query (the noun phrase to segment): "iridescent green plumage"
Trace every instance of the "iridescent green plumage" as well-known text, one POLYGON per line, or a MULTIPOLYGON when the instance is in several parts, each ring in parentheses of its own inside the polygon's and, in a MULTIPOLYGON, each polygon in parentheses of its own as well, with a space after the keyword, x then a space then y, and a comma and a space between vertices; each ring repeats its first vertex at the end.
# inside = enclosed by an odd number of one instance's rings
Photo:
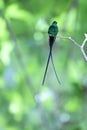
POLYGON ((58 33, 58 29, 57 22, 55 20, 49 28, 48 31, 49 36, 50 35, 56 37, 57 33, 58 33))
POLYGON ((50 59, 51 58, 52 63, 55 74, 58 82, 60 85, 60 81, 57 75, 54 64, 53 60, 52 51, 52 47, 54 43, 58 32, 58 28, 57 23, 58 22, 54 21, 51 26, 50 26, 48 30, 49 38, 49 42, 50 50, 48 58, 46 67, 44 76, 42 84, 43 86, 44 83, 47 71, 50 59))

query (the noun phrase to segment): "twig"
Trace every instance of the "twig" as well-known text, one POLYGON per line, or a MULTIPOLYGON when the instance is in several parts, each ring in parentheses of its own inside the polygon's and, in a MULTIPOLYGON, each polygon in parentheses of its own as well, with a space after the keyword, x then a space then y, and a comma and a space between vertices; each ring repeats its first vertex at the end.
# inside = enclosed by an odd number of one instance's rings
POLYGON ((87 57, 86 53, 84 49, 84 47, 87 41, 87 34, 83 34, 85 35, 85 39, 83 41, 81 45, 75 41, 72 37, 60 36, 57 37, 64 39, 67 39, 71 41, 78 47, 79 47, 86 61, 87 61, 87 57))

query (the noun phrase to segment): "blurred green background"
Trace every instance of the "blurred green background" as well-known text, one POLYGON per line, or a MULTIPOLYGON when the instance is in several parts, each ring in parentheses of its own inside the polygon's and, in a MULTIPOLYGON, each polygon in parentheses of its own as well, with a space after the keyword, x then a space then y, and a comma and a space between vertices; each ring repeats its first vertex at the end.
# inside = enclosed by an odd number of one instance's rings
MULTIPOLYGON (((61 86, 58 84, 53 71, 52 64, 49 65, 48 72, 46 78, 45 85, 43 86, 41 85, 49 51, 48 38, 47 30, 51 23, 55 20, 58 22, 59 31, 58 36, 72 36, 80 45, 84 39, 84 33, 87 33, 87 0, 25 0, 0 0, 0 130, 87 130, 87 68, 87 64, 79 48, 70 41, 66 39, 57 38, 55 43, 53 47, 53 55, 56 68, 57 72, 62 83, 61 86)), ((85 50, 87 48, 85 45, 85 50)))

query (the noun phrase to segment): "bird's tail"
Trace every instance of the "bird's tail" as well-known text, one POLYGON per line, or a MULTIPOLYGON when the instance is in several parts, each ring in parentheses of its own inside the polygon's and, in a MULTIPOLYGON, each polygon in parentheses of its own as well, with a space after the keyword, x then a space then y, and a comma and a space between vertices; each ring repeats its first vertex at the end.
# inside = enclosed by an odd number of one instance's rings
POLYGON ((61 84, 61 83, 56 72, 56 70, 54 64, 52 53, 52 50, 50 56, 51 56, 51 60, 53 67, 55 75, 59 84, 61 84))
POLYGON ((50 59, 52 49, 51 48, 49 54, 46 67, 43 79, 42 84, 43 86, 45 81, 45 80, 48 67, 50 59))

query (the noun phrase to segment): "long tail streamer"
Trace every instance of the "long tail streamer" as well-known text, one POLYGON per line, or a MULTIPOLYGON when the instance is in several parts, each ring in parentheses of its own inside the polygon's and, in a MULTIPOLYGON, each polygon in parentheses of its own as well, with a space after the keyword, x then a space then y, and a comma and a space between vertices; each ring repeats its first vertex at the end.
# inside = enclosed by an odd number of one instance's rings
POLYGON ((52 50, 50 56, 51 54, 51 60, 53 67, 56 78, 59 84, 61 84, 61 83, 58 77, 54 64, 52 53, 52 50))
POLYGON ((49 54, 46 67, 43 79, 42 84, 43 86, 45 81, 45 80, 48 67, 50 59, 51 53, 51 48, 49 54))
POLYGON ((51 56, 51 60, 54 72, 56 77, 59 84, 61 84, 61 83, 56 72, 56 70, 54 64, 52 53, 52 49, 51 48, 49 54, 46 67, 43 79, 42 84, 43 86, 45 81, 45 80, 48 67, 50 59, 51 56))

